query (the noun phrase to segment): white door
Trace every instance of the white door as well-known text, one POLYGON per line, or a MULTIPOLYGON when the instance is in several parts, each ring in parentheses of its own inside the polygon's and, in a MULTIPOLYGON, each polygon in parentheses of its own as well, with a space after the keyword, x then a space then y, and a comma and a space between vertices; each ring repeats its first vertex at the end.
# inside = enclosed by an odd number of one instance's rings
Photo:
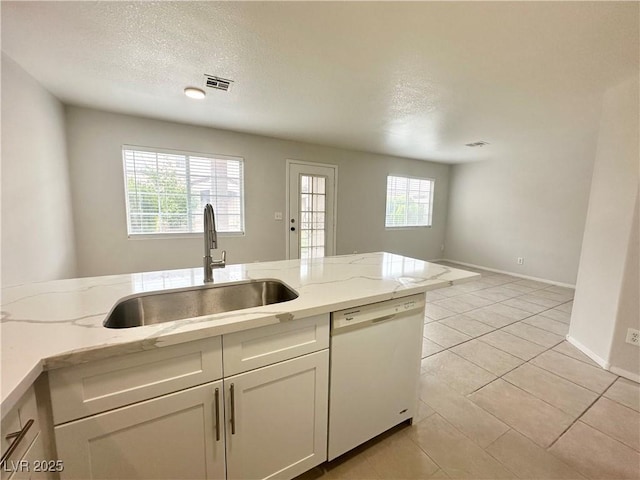
POLYGON ((288 231, 288 258, 308 259, 335 255, 335 238, 336 184, 337 166, 288 161, 288 182, 289 204, 288 231))
POLYGON ((223 379, 225 390, 227 478, 234 479, 292 478, 326 461, 327 445, 328 376, 328 349, 223 379))
POLYGON ((61 479, 220 479, 225 479, 225 438, 223 425, 224 409, 222 381, 217 381, 85 418, 55 427, 55 434, 58 456, 64 463, 64 469, 60 475, 61 479))

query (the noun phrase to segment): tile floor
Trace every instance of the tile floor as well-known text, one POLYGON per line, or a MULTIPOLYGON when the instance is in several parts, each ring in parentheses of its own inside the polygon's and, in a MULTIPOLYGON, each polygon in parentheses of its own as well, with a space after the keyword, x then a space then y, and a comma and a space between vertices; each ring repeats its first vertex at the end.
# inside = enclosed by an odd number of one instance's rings
POLYGON ((334 461, 305 474, 305 478, 346 479, 428 479, 451 478, 484 479, 513 478, 538 479, 640 479, 640 385, 603 370, 566 341, 574 290, 496 273, 481 271, 482 279, 428 293, 424 331, 420 407, 413 425, 401 425, 334 461))

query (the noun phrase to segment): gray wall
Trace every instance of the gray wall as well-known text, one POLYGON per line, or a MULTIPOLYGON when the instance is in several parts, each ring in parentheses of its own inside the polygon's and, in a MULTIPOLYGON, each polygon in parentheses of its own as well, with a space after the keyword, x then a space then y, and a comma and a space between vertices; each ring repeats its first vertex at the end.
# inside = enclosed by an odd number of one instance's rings
POLYGON ((227 251, 229 264, 285 259, 286 221, 274 221, 274 211, 286 212, 286 160, 290 159, 338 165, 337 254, 385 250, 423 259, 440 258, 445 229, 448 195, 448 178, 450 167, 446 165, 365 153, 208 128, 185 125, 76 107, 67 107, 67 130, 77 249, 78 273, 82 276, 197 266, 201 265, 202 241, 200 237, 164 239, 127 239, 121 146, 125 144, 239 156, 245 158, 245 191, 246 233, 245 237, 221 237, 219 245, 227 251), (434 227, 397 231, 384 229, 386 176, 390 173, 436 178, 434 227))
POLYGON ((2 195, 1 272, 3 286, 75 276, 75 254, 65 135, 64 109, 61 103, 44 89, 40 84, 11 59, 2 53, 2 195))
POLYGON ((527 139, 510 139, 508 147, 492 146, 491 159, 482 162, 456 165, 452 168, 449 207, 444 257, 448 259, 567 284, 575 284, 585 220, 596 144, 599 113, 598 102, 586 108, 572 121, 583 125, 567 132, 541 133, 531 130, 522 133, 527 139), (517 265, 517 257, 524 257, 524 265, 517 265))
POLYGON ((625 343, 626 330, 630 327, 640 329, 640 318, 638 312, 638 235, 637 231, 639 166, 639 82, 637 76, 607 91, 605 95, 592 184, 576 291, 569 335, 571 341, 579 346, 606 367, 618 368, 634 375, 637 382, 640 378, 639 348, 625 343))

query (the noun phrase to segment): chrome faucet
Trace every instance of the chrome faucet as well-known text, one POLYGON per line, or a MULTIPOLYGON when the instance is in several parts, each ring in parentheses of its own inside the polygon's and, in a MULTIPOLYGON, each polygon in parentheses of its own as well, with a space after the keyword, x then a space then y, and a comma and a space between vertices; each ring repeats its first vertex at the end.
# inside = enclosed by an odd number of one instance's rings
POLYGON ((207 203, 204 210, 204 255, 203 259, 204 271, 204 283, 213 283, 213 268, 224 268, 226 264, 226 251, 222 250, 221 260, 216 261, 212 260, 211 253, 211 249, 217 249, 217 233, 215 225, 215 217, 213 208, 211 204, 207 203))

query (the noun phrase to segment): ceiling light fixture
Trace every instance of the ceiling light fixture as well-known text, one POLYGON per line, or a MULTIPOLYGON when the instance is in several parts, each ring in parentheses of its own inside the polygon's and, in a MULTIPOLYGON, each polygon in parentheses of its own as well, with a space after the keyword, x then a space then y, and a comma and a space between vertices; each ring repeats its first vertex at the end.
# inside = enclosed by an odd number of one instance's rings
POLYGON ((192 87, 188 87, 184 89, 184 94, 188 97, 194 99, 204 99, 206 95, 204 91, 198 88, 192 87))

